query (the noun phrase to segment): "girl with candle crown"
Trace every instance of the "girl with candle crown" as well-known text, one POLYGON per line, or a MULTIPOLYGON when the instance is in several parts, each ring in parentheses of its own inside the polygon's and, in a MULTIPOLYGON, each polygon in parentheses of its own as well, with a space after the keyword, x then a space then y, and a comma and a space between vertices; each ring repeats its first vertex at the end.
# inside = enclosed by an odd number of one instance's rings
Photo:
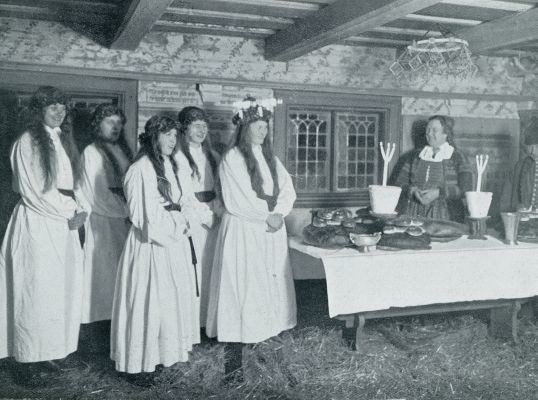
MULTIPOLYGON (((219 174, 223 201, 226 209, 222 219, 217 241, 212 274, 207 327, 208 335, 226 343, 225 352, 225 371, 227 380, 242 380, 242 344, 262 342, 296 325, 296 309, 294 287, 288 256, 287 236, 284 218, 292 209, 296 197, 290 176, 281 163, 272 153, 268 124, 272 112, 252 98, 247 98, 245 105, 233 118, 233 123, 237 126, 235 144, 224 156, 219 168, 219 174)), ((287 372, 288 379, 295 379, 287 372)))

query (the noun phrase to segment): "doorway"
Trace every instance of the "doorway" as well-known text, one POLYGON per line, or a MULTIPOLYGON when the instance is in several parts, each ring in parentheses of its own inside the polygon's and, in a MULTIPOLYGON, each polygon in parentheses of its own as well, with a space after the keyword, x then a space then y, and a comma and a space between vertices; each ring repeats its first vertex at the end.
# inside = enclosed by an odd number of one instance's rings
POLYGON ((25 111, 32 93, 41 85, 51 85, 62 89, 70 98, 69 108, 73 123, 73 130, 76 143, 81 152, 92 140, 92 135, 90 131, 90 121, 93 112, 98 105, 104 103, 112 103, 123 109, 128 121, 125 130, 127 142, 134 151, 136 142, 137 100, 137 82, 130 80, 102 78, 61 74, 8 71, 2 71, 2 81, 0 81, 0 242, 2 241, 12 212, 20 196, 12 190, 12 174, 9 156, 12 143, 22 132, 24 128, 25 111))

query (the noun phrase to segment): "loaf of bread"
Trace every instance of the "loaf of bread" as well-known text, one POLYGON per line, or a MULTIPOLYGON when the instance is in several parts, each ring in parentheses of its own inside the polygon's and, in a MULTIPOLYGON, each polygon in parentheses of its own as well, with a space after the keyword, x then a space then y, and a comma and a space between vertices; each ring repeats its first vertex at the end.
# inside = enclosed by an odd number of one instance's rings
POLYGON ((405 232, 398 232, 400 233, 386 234, 384 233, 376 246, 393 249, 409 249, 422 250, 431 249, 430 243, 431 241, 429 235, 425 234, 418 236, 413 236, 405 232))
POLYGON ((351 244, 347 230, 340 226, 335 226, 317 227, 313 225, 308 225, 303 230, 303 238, 305 243, 311 245, 318 247, 327 248, 343 247, 351 244))
POLYGON ((463 235, 469 234, 469 228, 467 225, 451 221, 444 220, 428 219, 424 219, 423 227, 426 231, 432 238, 437 237, 443 238, 452 237, 460 237, 463 235))

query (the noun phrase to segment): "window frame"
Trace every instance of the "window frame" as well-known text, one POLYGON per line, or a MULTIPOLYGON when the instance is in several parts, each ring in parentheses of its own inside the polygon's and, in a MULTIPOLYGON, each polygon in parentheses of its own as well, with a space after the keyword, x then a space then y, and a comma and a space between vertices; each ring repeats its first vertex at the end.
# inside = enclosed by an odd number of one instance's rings
MULTIPOLYGON (((287 168, 288 164, 288 123, 287 118, 290 107, 310 107, 325 111, 330 111, 334 117, 334 112, 361 109, 384 113, 384 132, 383 141, 396 143, 397 150, 392 161, 389 166, 389 175, 401 153, 402 109, 401 97, 363 94, 356 94, 282 90, 275 90, 274 94, 276 98, 283 100, 275 109, 273 140, 274 153, 283 163, 287 168)), ((307 193, 297 193, 296 207, 317 208, 315 207, 365 206, 369 205, 369 196, 367 188, 353 191, 329 191, 329 192, 307 193)), ((334 126, 335 120, 331 117, 331 126, 330 149, 331 155, 330 174, 334 176, 337 166, 334 156, 336 139, 334 126)), ((377 178, 380 183, 382 175, 382 161, 378 165, 377 178)))

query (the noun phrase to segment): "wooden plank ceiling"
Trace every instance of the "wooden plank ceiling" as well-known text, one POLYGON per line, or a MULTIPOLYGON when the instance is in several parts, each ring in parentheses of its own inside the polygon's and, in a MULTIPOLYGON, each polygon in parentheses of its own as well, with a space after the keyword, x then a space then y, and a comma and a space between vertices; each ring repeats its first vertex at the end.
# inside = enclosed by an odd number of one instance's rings
POLYGON ((105 46, 117 49, 135 49, 146 34, 152 30, 197 34, 207 34, 264 39, 266 59, 287 61, 330 44, 388 47, 404 47, 414 40, 454 35, 468 40, 473 52, 483 54, 512 54, 519 52, 538 53, 538 0, 292 0, 39 0, 0 0, 0 17, 53 21, 59 22, 105 46))

